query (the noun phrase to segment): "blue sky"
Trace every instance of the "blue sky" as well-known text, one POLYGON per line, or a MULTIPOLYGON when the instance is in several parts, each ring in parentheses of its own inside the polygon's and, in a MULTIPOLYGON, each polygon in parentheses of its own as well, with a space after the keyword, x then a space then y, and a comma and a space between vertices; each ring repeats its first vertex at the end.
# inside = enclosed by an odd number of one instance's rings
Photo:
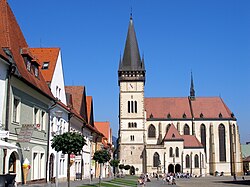
POLYGON ((221 96, 225 102, 237 118, 240 130, 241 142, 250 141, 249 115, 250 109, 250 6, 249 0, 158 0, 105 0, 62 0, 58 1, 44 0, 40 1, 28 0, 23 1, 17 0, 8 0, 20 26, 30 47, 61 47, 65 80, 66 85, 85 85, 87 89, 87 95, 93 96, 94 102, 94 117, 96 121, 110 121, 114 135, 117 135, 118 125, 118 104, 119 90, 117 78, 117 74, 119 59, 123 53, 128 26, 130 13, 132 6, 134 23, 141 54, 144 54, 146 69, 146 78, 145 97, 171 97, 188 96, 190 84, 190 72, 193 72, 196 96, 221 96))

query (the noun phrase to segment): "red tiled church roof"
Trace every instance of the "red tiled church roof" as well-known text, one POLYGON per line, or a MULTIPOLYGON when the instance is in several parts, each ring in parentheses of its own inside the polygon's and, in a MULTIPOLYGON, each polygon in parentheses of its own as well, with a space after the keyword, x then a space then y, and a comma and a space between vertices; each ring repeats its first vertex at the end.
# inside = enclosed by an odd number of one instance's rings
POLYGON ((49 64, 48 69, 41 70, 44 77, 46 81, 47 82, 51 82, 53 77, 54 72, 60 49, 61 48, 30 48, 31 53, 36 57, 38 58, 40 63, 40 67, 42 67, 44 62, 49 62, 49 64))
POLYGON ((180 135, 178 131, 172 123, 169 128, 169 129, 165 135, 165 138, 164 136, 163 141, 184 141, 184 148, 203 148, 203 146, 199 141, 194 135, 180 135))
POLYGON ((21 30, 16 20, 14 15, 9 6, 6 0, 0 0, 0 51, 0 55, 5 58, 8 59, 8 58, 4 51, 3 52, 3 48, 7 48, 12 52, 13 58, 22 79, 26 81, 33 86, 40 92, 46 95, 51 98, 53 98, 53 96, 46 83, 40 71, 39 72, 39 78, 35 77, 34 73, 31 71, 29 72, 26 67, 26 65, 23 58, 21 54, 22 49, 27 50, 28 46, 21 30))
POLYGON ((194 135, 182 135, 182 136, 184 140, 184 148, 202 148, 203 146, 199 141, 194 135))
POLYGON ((222 114, 222 117, 225 118, 231 118, 231 113, 232 113, 229 109, 224 103, 220 97, 196 97, 195 100, 191 101, 192 106, 193 110, 194 118, 200 118, 200 114, 202 113, 203 114, 203 118, 219 118, 219 114, 222 114))
POLYGON ((168 114, 172 115, 171 116, 171 118, 182 118, 183 114, 187 114, 186 115, 187 118, 191 118, 191 114, 190 109, 188 98, 183 98, 185 97, 181 98, 145 98, 145 109, 147 113, 147 118, 151 118, 150 117, 152 113, 153 118, 167 118, 168 114))
POLYGON ((180 135, 178 131, 173 124, 171 124, 166 134, 165 135, 164 139, 162 140, 167 141, 182 140, 183 140, 182 136, 180 135))
POLYGON ((174 119, 189 118, 207 118, 211 119, 226 118, 233 118, 232 113, 220 97, 196 97, 195 100, 191 100, 187 97, 182 97, 184 98, 145 98, 145 109, 147 113, 147 118, 165 119, 170 118, 174 119))

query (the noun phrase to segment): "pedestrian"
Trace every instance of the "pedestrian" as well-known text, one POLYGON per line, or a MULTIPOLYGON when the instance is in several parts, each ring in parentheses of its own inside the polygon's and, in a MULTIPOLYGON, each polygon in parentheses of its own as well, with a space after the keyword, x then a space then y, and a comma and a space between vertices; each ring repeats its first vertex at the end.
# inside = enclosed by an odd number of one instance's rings
POLYGON ((233 176, 233 180, 236 181, 237 180, 236 175, 234 172, 233 176))
POLYGON ((93 169, 91 169, 91 182, 93 179, 94 172, 93 169))

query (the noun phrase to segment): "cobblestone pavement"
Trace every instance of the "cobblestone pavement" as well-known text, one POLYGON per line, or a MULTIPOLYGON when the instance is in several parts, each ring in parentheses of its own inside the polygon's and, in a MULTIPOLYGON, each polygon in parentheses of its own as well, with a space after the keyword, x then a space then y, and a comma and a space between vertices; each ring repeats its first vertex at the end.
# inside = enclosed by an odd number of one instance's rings
MULTIPOLYGON (((223 176, 225 177, 217 177, 210 176, 206 177, 185 179, 177 179, 175 184, 178 184, 173 186, 180 187, 241 187, 250 186, 250 176, 245 176, 245 180, 242 180, 242 177, 237 177, 237 181, 233 181, 232 177, 223 176)), ((163 182, 161 179, 157 180, 154 178, 150 181, 152 182, 147 182, 144 187, 155 187, 172 186, 174 185, 169 185, 163 182)), ((89 179, 85 179, 83 180, 75 181, 71 181, 71 187, 78 187, 85 184, 89 184, 89 179)), ((21 185, 19 186, 30 187, 55 187, 55 184, 34 184, 30 185, 21 185)), ((65 182, 60 182, 58 187, 67 187, 67 183, 65 182)), ((92 183, 98 183, 98 179, 94 179, 92 183)), ((110 179, 102 179, 106 181, 112 180, 110 179)))

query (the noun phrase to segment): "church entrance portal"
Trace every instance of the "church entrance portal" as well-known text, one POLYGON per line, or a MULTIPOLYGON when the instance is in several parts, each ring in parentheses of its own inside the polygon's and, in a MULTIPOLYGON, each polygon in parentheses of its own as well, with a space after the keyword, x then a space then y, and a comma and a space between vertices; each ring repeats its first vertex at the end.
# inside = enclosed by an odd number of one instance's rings
POLYGON ((176 164, 175 167, 175 173, 180 172, 181 172, 181 168, 180 164, 176 164))
POLYGON ((168 173, 174 173, 174 165, 173 164, 169 164, 168 169, 168 173))

